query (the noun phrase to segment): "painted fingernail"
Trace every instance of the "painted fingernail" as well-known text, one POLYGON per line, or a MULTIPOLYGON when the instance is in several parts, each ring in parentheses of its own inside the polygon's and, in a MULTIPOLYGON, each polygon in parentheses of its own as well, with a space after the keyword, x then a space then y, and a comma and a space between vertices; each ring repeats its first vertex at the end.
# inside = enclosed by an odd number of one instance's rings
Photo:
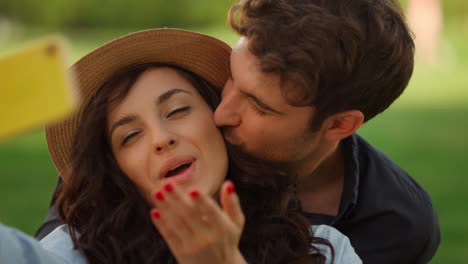
POLYGON ((168 192, 172 192, 174 188, 172 184, 171 183, 167 183, 164 187, 164 189, 168 192))
POLYGON ((159 192, 155 193, 154 197, 158 200, 162 201, 164 200, 164 196, 162 192, 161 191, 157 191, 159 192))
POLYGON ((231 182, 229 182, 229 185, 227 187, 227 193, 230 194, 234 193, 235 192, 235 188, 233 183, 231 182))
POLYGON ((198 198, 200 194, 199 191, 195 190, 191 192, 190 191, 190 196, 195 199, 198 198))
POLYGON ((156 210, 153 210, 155 211, 151 211, 153 212, 151 213, 153 218, 156 219, 160 219, 161 217, 160 212, 156 210))

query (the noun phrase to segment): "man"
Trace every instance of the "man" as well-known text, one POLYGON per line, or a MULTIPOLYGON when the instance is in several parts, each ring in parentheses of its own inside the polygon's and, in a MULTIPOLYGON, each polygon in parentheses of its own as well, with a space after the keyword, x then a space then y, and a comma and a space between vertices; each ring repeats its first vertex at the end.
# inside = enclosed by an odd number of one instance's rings
POLYGON ((362 124, 388 108, 406 87, 413 72, 414 45, 397 0, 333 0, 246 0, 234 6, 229 13, 230 26, 242 36, 231 54, 231 77, 223 89, 222 101, 215 113, 215 122, 222 128, 226 139, 256 157, 270 162, 296 176, 297 195, 304 213, 312 223, 332 225, 348 236, 364 263, 427 263, 435 253, 440 241, 438 221, 429 196, 405 171, 355 133, 362 124))

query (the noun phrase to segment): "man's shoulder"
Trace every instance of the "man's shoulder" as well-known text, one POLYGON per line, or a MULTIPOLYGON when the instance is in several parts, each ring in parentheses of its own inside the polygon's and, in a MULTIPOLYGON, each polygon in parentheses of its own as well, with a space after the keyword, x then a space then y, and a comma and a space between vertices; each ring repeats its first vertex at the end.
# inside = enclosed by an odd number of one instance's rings
POLYGON ((395 258, 395 260, 409 259, 429 259, 434 253, 439 243, 440 236, 437 216, 432 206, 432 202, 427 192, 404 170, 383 153, 368 143, 362 138, 356 135, 352 139, 352 147, 354 162, 355 177, 356 182, 354 186, 355 192, 353 209, 348 212, 337 224, 339 229, 356 241, 356 249, 359 255, 361 250, 369 251, 369 256, 372 261, 372 246, 365 248, 361 242, 371 239, 376 241, 380 240, 385 241, 389 259, 400 254, 402 258, 395 258), (421 254, 426 256, 416 257, 421 254))
POLYGON ((416 204, 418 208, 432 208, 432 202, 429 195, 419 183, 415 180, 401 167, 383 152, 374 147, 358 135, 354 135, 355 161, 358 167, 359 195, 362 198, 371 198, 371 201, 380 202, 379 199, 388 200, 389 204, 402 203, 409 205, 416 204))

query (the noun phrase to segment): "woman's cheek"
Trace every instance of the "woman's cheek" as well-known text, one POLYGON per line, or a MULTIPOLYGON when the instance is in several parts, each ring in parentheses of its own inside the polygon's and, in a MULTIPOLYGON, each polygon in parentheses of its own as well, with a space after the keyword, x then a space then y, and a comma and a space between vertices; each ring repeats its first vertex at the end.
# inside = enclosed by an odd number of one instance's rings
POLYGON ((118 164, 121 169, 127 176, 131 180, 136 183, 138 183, 138 175, 141 175, 140 171, 144 169, 140 163, 142 163, 141 153, 137 153, 139 152, 131 149, 126 149, 122 151, 118 155, 117 160, 118 164))

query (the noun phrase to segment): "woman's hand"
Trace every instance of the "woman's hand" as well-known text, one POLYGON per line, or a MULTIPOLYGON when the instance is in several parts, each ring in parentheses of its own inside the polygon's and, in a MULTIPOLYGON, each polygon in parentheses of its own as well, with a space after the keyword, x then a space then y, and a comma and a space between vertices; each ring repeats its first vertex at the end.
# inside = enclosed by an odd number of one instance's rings
POLYGON ((245 219, 240 206, 239 199, 235 192, 233 182, 227 181, 222 185, 220 193, 221 209, 213 198, 196 190, 187 191, 179 186, 169 183, 154 194, 154 203, 157 209, 151 210, 152 221, 167 243, 172 253, 180 264, 204 264, 208 263, 245 264, 246 262, 239 251, 238 246, 245 219))

